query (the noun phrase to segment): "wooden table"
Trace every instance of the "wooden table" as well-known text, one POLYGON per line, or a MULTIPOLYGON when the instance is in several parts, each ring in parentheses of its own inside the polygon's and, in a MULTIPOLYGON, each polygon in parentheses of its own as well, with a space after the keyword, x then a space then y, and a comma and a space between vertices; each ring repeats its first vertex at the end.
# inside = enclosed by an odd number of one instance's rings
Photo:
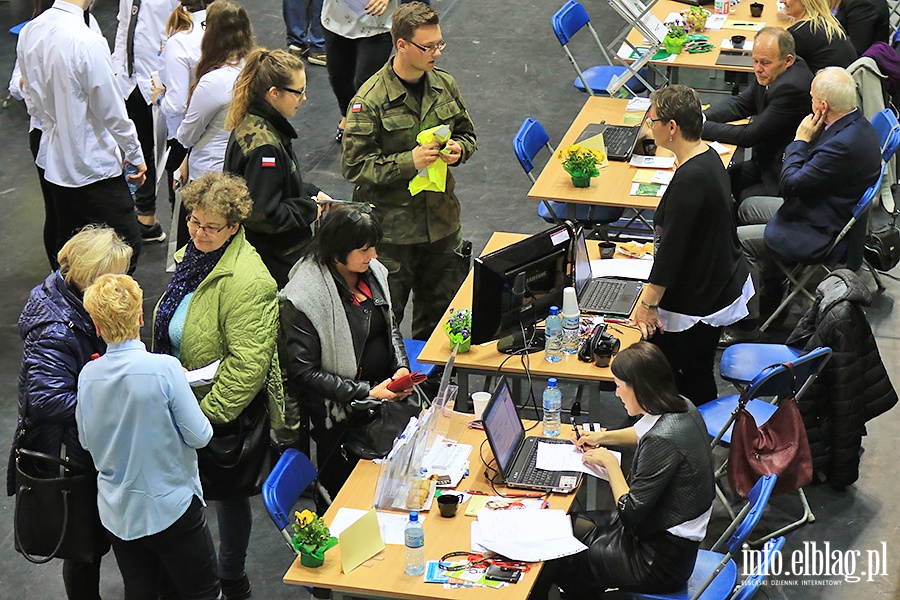
MULTIPOLYGON (((547 200, 573 203, 621 207, 626 208, 656 210, 660 197, 630 196, 632 181, 638 169, 626 162, 610 161, 609 165, 601 170, 599 177, 593 178, 590 188, 576 188, 572 184, 570 175, 565 171, 560 160, 554 156, 543 169, 528 194, 528 198, 539 200, 547 200)), ((596 97, 588 99, 563 138, 558 147, 566 148, 575 141, 587 125, 604 121, 611 124, 623 124, 627 100, 596 97)), ((735 149, 731 147, 731 152, 721 156, 724 165, 729 165, 735 149)), ((748 4, 750 0, 745 0, 740 6, 748 4)))
MULTIPOLYGON (((522 376, 527 373, 522 360, 527 360, 530 374, 539 380, 552 377, 577 383, 594 382, 613 382, 610 368, 602 368, 578 360, 576 355, 564 355, 560 362, 550 363, 545 360, 543 350, 529 355, 527 359, 498 352, 496 348, 497 342, 493 341, 480 345, 472 345, 469 352, 456 355, 455 365, 458 375, 459 392, 457 398, 457 406, 468 402, 468 376, 472 374, 495 375, 503 362, 502 372, 522 376)), ((442 328, 438 326, 429 338, 418 358, 418 362, 443 365, 448 359, 451 351, 449 340, 442 328)), ((454 309, 472 309, 473 275, 471 270, 450 305, 454 309)), ((483 250, 485 255, 529 236, 520 234, 495 232, 483 250)), ((640 334, 637 329, 619 325, 610 325, 613 334, 620 338, 622 349, 640 340, 640 334)), ((599 402, 599 385, 589 385, 589 402, 595 408, 599 402)), ((599 247, 595 240, 587 240, 588 250, 593 259, 599 258, 599 247)), ((449 309, 440 323, 449 316, 449 309)))
MULTIPOLYGON (((385 550, 348 574, 341 573, 341 549, 339 544, 327 553, 323 567, 313 569, 302 566, 298 557, 287 571, 283 579, 286 584, 321 587, 333 590, 333 600, 344 594, 394 598, 432 598, 470 600, 476 596, 489 595, 492 600, 522 600, 527 597, 541 568, 541 564, 534 564, 518 583, 495 590, 446 589, 440 584, 425 584, 422 577, 411 577, 404 574, 405 546, 387 545, 385 550)), ((423 523, 425 534, 425 560, 436 560, 450 551, 466 551, 470 549, 470 528, 473 518, 464 516, 465 505, 461 505, 456 516, 450 519, 441 517, 435 500, 423 523)), ((361 460, 325 515, 325 521, 331 523, 341 507, 367 510, 371 508, 379 467, 370 461, 361 460)), ((459 443, 472 445, 470 475, 459 483, 457 490, 471 489, 490 492, 490 485, 483 474, 485 470, 478 452, 485 436, 481 430, 466 429, 459 443)), ((575 493, 566 495, 554 494, 550 496, 550 508, 568 511, 573 503, 575 493)), ((470 415, 456 413, 453 418, 459 421, 467 421, 470 415)), ((485 457, 490 457, 490 448, 486 445, 485 457)), ((564 435, 571 433, 564 426, 564 435)))
MULTIPOLYGON (((709 52, 692 54, 684 51, 676 56, 675 61, 651 61, 655 64, 678 68, 709 69, 752 73, 754 68, 723 65, 716 64, 719 54, 722 40, 727 39, 734 35, 745 35, 750 42, 757 32, 724 28, 719 30, 707 30, 702 33, 709 37, 709 42, 715 47, 709 52)), ((750 4, 755 0, 742 0, 728 17, 741 22, 763 23, 767 26, 775 26, 785 28, 790 22, 778 20, 778 10, 775 0, 757 0, 764 4, 762 16, 756 19, 750 15, 750 4)), ((683 11, 688 5, 672 0, 659 0, 650 11, 663 23, 670 13, 683 11)), ((644 36, 634 28, 628 37, 629 42, 636 46, 646 46, 644 36)), ((713 14, 713 4, 703 7, 713 14)))

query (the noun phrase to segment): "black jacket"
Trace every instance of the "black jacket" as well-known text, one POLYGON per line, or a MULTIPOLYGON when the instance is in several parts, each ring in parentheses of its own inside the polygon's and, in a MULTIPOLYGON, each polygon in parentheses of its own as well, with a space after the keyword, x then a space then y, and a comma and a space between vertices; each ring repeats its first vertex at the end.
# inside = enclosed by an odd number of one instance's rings
POLYGON ((807 351, 823 345, 830 347, 833 353, 822 374, 799 401, 809 441, 815 470, 824 472, 830 484, 839 489, 856 482, 859 474, 859 452, 867 421, 887 411, 897 403, 898 398, 884 366, 863 308, 871 303, 872 295, 852 271, 840 269, 827 276, 817 288, 817 300, 800 321, 788 339, 787 344, 807 351))
MULTIPOLYGON (((824 28, 820 27, 814 30, 810 21, 799 21, 787 29, 794 37, 796 48, 796 55, 803 58, 813 74, 825 67, 834 66, 846 68, 859 57, 856 50, 848 37, 835 37, 829 42, 824 28)), ((807 101, 807 112, 811 112, 808 99, 807 101)))
MULTIPOLYGON (((289 302, 282 302, 281 315, 283 342, 281 346, 287 355, 281 364, 286 368, 287 386, 292 396, 301 398, 311 414, 325 415, 324 398, 343 404, 369 397, 369 390, 382 381, 360 381, 324 371, 321 367, 321 348, 318 335, 310 319, 289 302)), ((374 304, 391 326, 391 346, 383 350, 391 353, 391 372, 384 375, 385 380, 402 367, 409 367, 402 336, 392 317, 384 291, 380 287, 374 277, 363 275, 372 292, 374 304)), ((349 323, 358 369, 362 359, 361 355, 369 326, 369 317, 360 315, 357 311, 345 311, 349 323)), ((332 270, 334 281, 342 298, 349 304, 353 295, 343 278, 332 270)))
POLYGON ((770 195, 778 195, 778 184, 785 147, 793 140, 797 128, 804 117, 810 113, 810 90, 812 75, 806 63, 800 58, 768 87, 763 87, 753 78, 749 85, 738 95, 706 111, 706 121, 703 126, 702 135, 703 140, 713 140, 753 149, 753 160, 758 166, 762 179, 770 195), (753 120, 747 125, 732 125, 728 122, 753 116, 753 120))
POLYGON ((862 55, 873 43, 880 42, 889 43, 891 28, 889 16, 890 10, 886 0, 842 0, 835 16, 847 34, 858 55, 862 55))

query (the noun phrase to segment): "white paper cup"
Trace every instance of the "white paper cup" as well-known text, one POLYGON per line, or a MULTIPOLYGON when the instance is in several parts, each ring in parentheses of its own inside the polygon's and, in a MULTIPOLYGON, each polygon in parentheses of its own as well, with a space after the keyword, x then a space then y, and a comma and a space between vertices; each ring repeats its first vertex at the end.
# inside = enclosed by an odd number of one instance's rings
POLYGON ((477 420, 481 420, 485 409, 492 396, 491 393, 483 391, 479 391, 471 394, 471 398, 473 403, 475 419, 477 420))

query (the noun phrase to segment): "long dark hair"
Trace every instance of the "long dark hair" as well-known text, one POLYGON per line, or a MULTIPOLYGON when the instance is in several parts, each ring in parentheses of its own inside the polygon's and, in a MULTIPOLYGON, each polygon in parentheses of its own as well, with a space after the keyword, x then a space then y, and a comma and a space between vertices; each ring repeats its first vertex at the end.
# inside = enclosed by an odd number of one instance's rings
POLYGON ((642 341, 626 348, 616 355, 611 365, 612 372, 615 377, 631 386, 639 405, 646 413, 654 415, 672 412, 686 412, 688 408, 687 402, 679 395, 672 370, 666 357, 657 346, 649 342, 642 341))
POLYGON ((206 74, 227 64, 237 64, 254 48, 255 44, 251 22, 243 6, 233 0, 217 0, 210 4, 206 14, 205 30, 201 44, 201 55, 196 68, 196 77, 190 89, 188 104, 198 81, 206 74))
POLYGON ((316 233, 307 245, 304 252, 305 256, 312 258, 321 265, 330 266, 337 262, 346 264, 347 257, 353 250, 377 246, 382 237, 382 228, 371 213, 368 205, 352 203, 334 205, 321 221, 316 233))

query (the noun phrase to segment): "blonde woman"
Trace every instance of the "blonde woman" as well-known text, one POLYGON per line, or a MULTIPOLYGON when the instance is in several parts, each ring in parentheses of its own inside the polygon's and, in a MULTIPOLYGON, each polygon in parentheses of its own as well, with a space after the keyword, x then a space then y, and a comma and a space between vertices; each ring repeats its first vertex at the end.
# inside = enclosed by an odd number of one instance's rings
POLYGON ((288 119, 294 116, 306 97, 307 80, 302 59, 286 51, 258 48, 247 56, 244 68, 236 82, 226 125, 232 131, 225 154, 225 171, 239 175, 246 180, 253 203, 252 213, 245 223, 247 238, 257 250, 280 289, 287 284, 289 271, 300 257, 305 243, 311 236, 311 225, 318 217, 318 203, 332 199, 312 183, 304 182, 292 146, 292 140, 298 136, 288 119))
MULTIPOLYGON (((82 292, 102 274, 125 274, 133 251, 111 228, 89 226, 72 237, 64 244, 57 257, 60 268, 49 275, 42 284, 33 289, 19 319, 19 331, 24 343, 22 362, 19 377, 18 418, 7 475, 7 493, 15 495, 15 449, 22 448, 67 458, 74 471, 93 472, 94 466, 90 456, 79 443, 75 417, 78 374, 94 354, 104 354, 106 349, 82 303, 82 292)), ((65 560, 63 564, 63 576, 68 598, 99 598, 100 558, 110 549, 107 543, 95 549, 95 560, 86 564, 65 560)), ((98 515, 95 526, 101 527, 98 515)), ((106 539, 101 529, 100 539, 106 539)))
POLYGON ((821 68, 829 66, 847 67, 858 58, 857 53, 837 19, 833 16, 828 0, 784 0, 784 13, 795 21, 788 29, 795 40, 797 55, 805 60, 814 75, 821 68))

